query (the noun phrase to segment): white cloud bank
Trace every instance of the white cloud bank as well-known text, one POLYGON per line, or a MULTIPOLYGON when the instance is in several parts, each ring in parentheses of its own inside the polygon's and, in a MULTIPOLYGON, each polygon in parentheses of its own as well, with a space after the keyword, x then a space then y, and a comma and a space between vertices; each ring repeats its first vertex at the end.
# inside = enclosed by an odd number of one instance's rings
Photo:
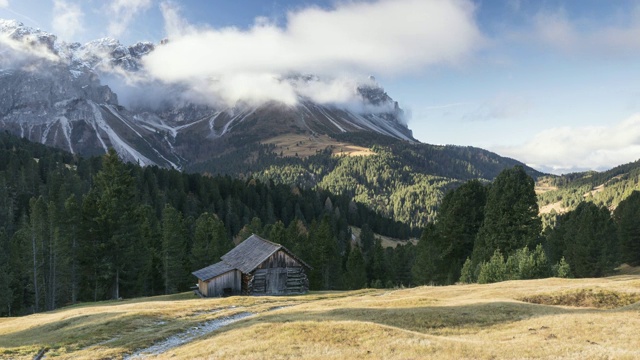
POLYGON ((34 37, 30 36, 22 36, 21 34, 11 35, 16 29, 22 26, 22 23, 14 20, 8 20, 0 19, 0 68, 20 66, 31 60, 38 59, 52 61, 59 61, 59 57, 53 52, 51 46, 55 37, 46 33, 41 33, 34 37))
POLYGON ((152 4, 152 0, 113 0, 106 6, 106 10, 109 16, 110 21, 108 27, 109 35, 117 38, 125 32, 130 24, 136 17, 141 12, 150 8, 152 4))
POLYGON ((84 14, 78 4, 69 2, 62 0, 54 0, 52 27, 56 34, 63 39, 70 40, 77 34, 83 30, 83 22, 84 14))
POLYGON ((289 104, 296 103, 298 95, 317 97, 325 102, 344 102, 346 93, 353 93, 353 78, 363 78, 368 74, 403 75, 417 72, 436 64, 456 64, 462 61, 484 42, 483 38, 475 22, 473 4, 466 0, 443 1, 437 0, 380 0, 344 2, 329 10, 313 7, 288 13, 285 26, 281 27, 259 17, 250 29, 226 28, 218 29, 206 28, 197 29, 182 20, 175 5, 163 3, 161 8, 169 41, 144 58, 145 68, 155 78, 165 82, 189 84, 192 89, 204 97, 232 104, 240 100, 252 100, 260 102, 275 100, 289 104), (310 74, 333 80, 316 82, 321 88, 308 89, 300 83, 292 84, 281 79, 292 74, 310 74))
POLYGON ((540 132, 523 146, 513 147, 494 148, 498 153, 518 159, 537 169, 557 174, 589 170, 605 170, 621 164, 635 161, 640 159, 640 113, 614 125, 608 126, 561 127, 548 129, 540 132))
POLYGON ((604 56, 638 55, 640 48, 640 6, 626 16, 624 21, 619 20, 608 24, 589 23, 575 19, 570 19, 563 10, 539 12, 534 18, 533 25, 533 38, 543 44, 567 53, 586 53, 591 55, 604 56))

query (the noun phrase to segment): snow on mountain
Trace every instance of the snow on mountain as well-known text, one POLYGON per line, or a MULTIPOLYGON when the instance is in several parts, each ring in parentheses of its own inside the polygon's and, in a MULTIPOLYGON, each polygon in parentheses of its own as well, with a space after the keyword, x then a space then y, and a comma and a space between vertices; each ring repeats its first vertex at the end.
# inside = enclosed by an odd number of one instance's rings
MULTIPOLYGON (((0 128, 29 139, 85 155, 100 155, 113 146, 125 159, 142 164, 180 168, 194 159, 208 156, 199 152, 199 144, 250 133, 257 142, 290 130, 313 135, 360 131, 370 131, 413 142, 412 132, 405 124, 402 110, 373 79, 353 86, 349 104, 318 103, 300 91, 297 105, 287 105, 271 102, 254 105, 239 103, 234 106, 217 106, 185 96, 190 93, 178 83, 169 85, 147 79, 142 58, 156 49, 153 43, 141 42, 127 46, 112 38, 102 38, 84 44, 60 42, 54 34, 27 27, 14 20, 0 20, 0 128), (122 107, 114 88, 119 91, 129 107, 122 107), (103 85, 107 78, 112 87, 103 85)), ((302 87, 322 80, 315 75, 295 75, 280 79, 302 87)))

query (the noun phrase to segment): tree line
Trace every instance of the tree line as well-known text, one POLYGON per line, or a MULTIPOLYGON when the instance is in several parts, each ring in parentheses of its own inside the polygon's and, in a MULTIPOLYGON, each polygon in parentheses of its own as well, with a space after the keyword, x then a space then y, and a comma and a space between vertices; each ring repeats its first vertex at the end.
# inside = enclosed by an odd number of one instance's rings
POLYGON ((417 246, 408 241, 395 247, 384 247, 375 233, 406 240, 413 231, 408 225, 389 219, 359 203, 349 195, 335 195, 327 190, 312 190, 256 178, 234 179, 228 176, 209 176, 123 163, 113 149, 104 156, 85 159, 0 133, 0 315, 12 316, 48 310, 80 302, 155 295, 187 290, 196 281, 189 273, 215 262, 237 243, 254 233, 286 246, 314 268, 309 275, 311 288, 315 290, 405 286, 462 282, 487 282, 555 276, 587 277, 608 275, 619 263, 640 264, 640 192, 634 192, 612 212, 591 202, 582 203, 575 210, 559 216, 553 226, 542 229, 533 181, 524 168, 518 166, 502 171, 490 185, 473 179, 447 192, 442 199, 437 217, 426 225, 417 246), (359 239, 352 236, 352 226, 361 227, 359 239))
MULTIPOLYGON (((389 219, 344 196, 250 178, 244 181, 226 176, 210 176, 124 163, 112 149, 104 156, 84 159, 71 154, 13 137, 0 133, 0 315, 16 315, 49 310, 73 303, 171 293, 188 289, 194 282, 191 272, 215 262, 250 230, 291 246, 313 265, 312 284, 315 289, 338 289, 347 287, 343 280, 352 239, 350 226, 364 227, 389 236, 406 239, 412 233, 409 226, 389 219)), ((394 283, 405 282, 404 274, 387 278, 394 283)))
POLYGON ((476 180, 472 180, 449 192, 444 196, 436 222, 429 224, 418 243, 416 259, 413 271, 416 282, 422 284, 451 284, 457 282, 477 282, 484 283, 515 279, 545 278, 550 276, 571 277, 598 277, 611 274, 618 265, 626 263, 634 266, 640 264, 640 192, 636 191, 620 203, 613 213, 606 207, 583 200, 574 210, 558 216, 554 224, 542 230, 542 222, 538 214, 538 206, 533 181, 521 167, 517 166, 500 173, 493 183, 485 185, 476 180))
MULTIPOLYGON (((246 178, 250 177, 307 188, 328 190, 334 194, 344 194, 380 213, 411 226, 417 238, 427 224, 435 219, 441 199, 447 191, 457 187, 467 180, 478 179, 487 182, 495 178, 503 169, 520 164, 515 160, 501 157, 488 151, 472 147, 444 146, 408 142, 370 132, 350 132, 332 135, 336 140, 372 149, 374 154, 367 156, 333 156, 330 148, 305 158, 279 156, 275 145, 261 145, 255 139, 231 138, 225 149, 214 153, 221 154, 187 166, 190 171, 217 173, 246 178)), ((538 176, 543 174, 526 167, 527 174, 538 176)))

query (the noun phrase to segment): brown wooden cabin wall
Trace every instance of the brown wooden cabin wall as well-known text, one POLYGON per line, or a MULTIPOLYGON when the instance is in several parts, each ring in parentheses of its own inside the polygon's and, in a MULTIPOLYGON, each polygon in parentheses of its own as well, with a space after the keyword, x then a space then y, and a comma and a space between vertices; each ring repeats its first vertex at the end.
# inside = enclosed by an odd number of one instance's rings
POLYGON ((243 293, 254 295, 282 295, 303 294, 308 292, 308 280, 302 264, 282 250, 279 250, 268 258, 250 274, 243 274, 243 293))
POLYGON ((207 294, 208 286, 207 288, 208 283, 199 279, 198 280, 198 288, 201 294, 206 297, 208 296, 207 294))
POLYGON ((204 296, 211 297, 217 297, 225 295, 240 294, 241 290, 241 280, 242 276, 241 272, 237 270, 234 270, 220 275, 207 281, 206 284, 207 284, 206 293, 202 292, 204 296), (225 289, 231 289, 231 293, 225 294, 225 289))
POLYGON ((279 250, 273 254, 258 266, 257 269, 278 268, 297 267, 301 267, 302 264, 282 250, 279 250))

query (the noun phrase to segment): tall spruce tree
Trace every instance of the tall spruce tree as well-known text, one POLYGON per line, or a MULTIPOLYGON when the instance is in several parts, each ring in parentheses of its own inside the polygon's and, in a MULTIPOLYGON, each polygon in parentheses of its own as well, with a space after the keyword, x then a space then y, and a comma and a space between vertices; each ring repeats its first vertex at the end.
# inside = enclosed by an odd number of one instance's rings
POLYGON ((615 225, 607 208, 598 206, 590 202, 583 202, 574 210, 558 218, 557 227, 548 233, 548 240, 553 250, 551 260, 552 264, 560 260, 563 255, 575 277, 598 277, 610 274, 619 263, 619 252, 615 225))
POLYGON ((541 220, 538 215, 538 207, 534 180, 527 174, 522 166, 517 166, 502 171, 496 178, 488 190, 483 223, 479 230, 474 246, 472 258, 475 265, 489 260, 496 250, 500 250, 506 256, 525 246, 536 246, 542 227, 541 220))
POLYGON ((195 270, 212 264, 219 261, 220 257, 231 249, 232 244, 227 238, 223 223, 218 219, 216 215, 205 212, 201 214, 195 222, 194 239, 192 250, 192 265, 195 270))
POLYGON ((336 237, 332 228, 331 219, 329 215, 324 215, 322 219, 319 223, 314 222, 310 228, 308 245, 305 248, 305 253, 304 258, 310 259, 313 269, 310 274, 310 284, 313 289, 333 289, 340 288, 340 279, 342 271, 341 258, 336 237))
POLYGON ((416 247, 416 257, 415 262, 412 268, 412 273, 414 281, 418 284, 423 285, 435 283, 441 283, 443 271, 443 265, 441 256, 442 251, 439 245, 441 241, 438 239, 439 235, 434 224, 428 223, 416 247))
POLYGON ((359 246, 355 246, 349 253, 348 259, 346 264, 345 281, 345 288, 353 290, 362 288, 367 286, 367 277, 364 259, 361 251, 359 246))
POLYGON ((485 208, 487 200, 487 188, 477 180, 472 180, 449 192, 443 198, 437 218, 436 227, 437 236, 435 246, 440 253, 441 265, 438 270, 442 273, 441 282, 447 284, 452 284, 459 279, 462 266, 466 259, 472 255, 475 241, 484 220, 485 208))
POLYGON ((130 261, 135 261, 135 259, 128 259, 126 255, 132 255, 130 250, 133 240, 137 238, 136 232, 138 228, 135 209, 136 209, 134 179, 116 152, 111 148, 103 158, 103 167, 96 175, 94 181, 95 186, 92 190, 96 192, 97 217, 96 222, 102 236, 102 241, 109 250, 103 253, 107 274, 100 274, 112 280, 112 298, 120 298, 121 278, 126 275, 130 261))
POLYGON ((61 237, 62 245, 61 245, 67 272, 67 283, 69 294, 69 299, 72 304, 78 303, 78 298, 80 278, 79 260, 80 250, 80 233, 81 209, 75 196, 71 194, 65 202, 63 215, 61 219, 62 232, 61 237))
POLYGON ((185 260, 186 248, 185 240, 186 234, 183 218, 181 213, 171 206, 167 204, 163 210, 162 221, 162 259, 164 286, 165 294, 169 294, 175 292, 181 288, 186 278, 185 260))
POLYGON ((33 198, 30 201, 30 222, 29 227, 31 244, 32 266, 32 284, 34 291, 34 312, 39 312, 42 305, 46 305, 47 302, 45 298, 46 292, 44 291, 46 288, 45 282, 46 278, 45 271, 46 248, 48 243, 47 214, 46 204, 42 196, 37 199, 33 198))
POLYGON ((636 266, 640 265, 640 191, 633 191, 632 194, 620 203, 614 212, 614 219, 616 223, 618 231, 618 237, 620 244, 621 257, 620 260, 625 263, 632 266, 636 266))
POLYGON ((13 273, 12 273, 9 261, 10 253, 10 248, 9 239, 3 229, 0 229, 0 316, 5 315, 11 316, 11 308, 13 301, 13 290, 11 286, 13 278, 13 273))
POLYGON ((387 274, 388 272, 384 249, 380 238, 376 238, 373 246, 365 260, 367 267, 367 278, 372 287, 376 287, 380 288, 384 286, 385 283, 388 279, 387 274))

